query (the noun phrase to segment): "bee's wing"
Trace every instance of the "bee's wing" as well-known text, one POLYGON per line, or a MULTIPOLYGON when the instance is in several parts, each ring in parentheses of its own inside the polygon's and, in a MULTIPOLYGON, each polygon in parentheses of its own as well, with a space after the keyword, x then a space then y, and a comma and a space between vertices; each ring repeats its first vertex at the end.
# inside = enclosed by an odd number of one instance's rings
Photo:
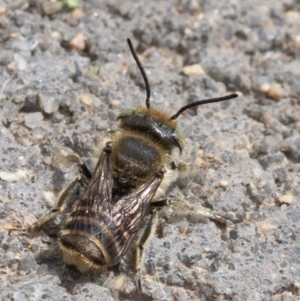
POLYGON ((125 254, 133 239, 141 226, 141 223, 157 190, 160 185, 163 178, 163 173, 153 176, 150 180, 143 184, 138 188, 134 191, 128 195, 121 198, 112 209, 112 218, 113 222, 110 227, 114 234, 114 243, 119 251, 119 255, 121 256, 125 254))
POLYGON ((111 160, 111 155, 110 150, 104 149, 100 157, 86 191, 83 196, 83 200, 84 199, 88 200, 91 209, 96 210, 100 210, 99 209, 103 211, 110 210, 110 204, 112 200, 112 190, 113 182, 111 160))
POLYGON ((121 198, 116 202, 112 202, 112 192, 113 182, 110 151, 104 148, 101 155, 89 184, 78 204, 71 213, 65 225, 66 230, 76 231, 76 235, 84 235, 91 234, 90 240, 97 241, 97 244, 105 254, 107 258, 107 264, 111 266, 119 262, 121 256, 125 253, 139 229, 146 212, 163 178, 163 173, 160 173, 149 180, 131 193, 121 198))
POLYGON ((71 213, 67 225, 69 225, 71 229, 81 230, 90 232, 94 232, 92 224, 99 219, 99 214, 105 216, 105 219, 110 220, 111 215, 112 188, 113 184, 112 171, 110 149, 107 147, 103 149, 90 181, 83 195, 77 205, 71 213))

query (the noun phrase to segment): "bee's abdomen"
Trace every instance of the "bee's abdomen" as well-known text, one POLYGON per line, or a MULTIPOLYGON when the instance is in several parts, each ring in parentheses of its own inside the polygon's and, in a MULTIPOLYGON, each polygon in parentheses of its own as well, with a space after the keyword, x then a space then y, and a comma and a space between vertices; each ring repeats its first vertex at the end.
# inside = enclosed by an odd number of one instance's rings
POLYGON ((122 234, 117 236, 116 233, 112 233, 111 229, 105 224, 107 217, 105 212, 99 212, 91 210, 88 214, 85 210, 77 209, 71 215, 65 226, 65 228, 60 232, 59 239, 60 245, 63 255, 63 259, 66 264, 75 266, 80 271, 84 273, 92 273, 100 270, 107 266, 115 265, 119 260, 122 246, 126 243, 126 238, 122 234), (76 215, 75 219, 72 215, 76 215))
POLYGON ((112 150, 112 158, 113 168, 119 178, 122 178, 121 181, 128 180, 127 182, 136 180, 140 182, 144 182, 146 181, 159 171, 161 167, 162 157, 163 156, 157 144, 144 136, 134 135, 125 135, 121 136, 114 142, 112 150))
POLYGON ((95 244, 90 242, 88 238, 77 234, 68 230, 63 230, 59 241, 62 252, 63 257, 63 261, 68 265, 74 265, 80 272, 85 273, 90 273, 98 271, 102 268, 106 266, 106 259, 103 253, 99 247, 95 244))

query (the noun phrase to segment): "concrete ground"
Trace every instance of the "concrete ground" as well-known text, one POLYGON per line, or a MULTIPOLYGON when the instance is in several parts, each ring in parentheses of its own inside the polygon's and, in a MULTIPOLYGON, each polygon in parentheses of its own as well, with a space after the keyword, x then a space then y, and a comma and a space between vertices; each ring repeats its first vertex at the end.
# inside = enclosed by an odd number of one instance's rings
POLYGON ((300 61, 300 4, 297 0, 235 1, 174 0, 164 1, 120 1, 80 0, 73 6, 72 1, 0 0, 0 228, 0 300, 148 300, 181 301, 188 300, 281 301, 300 300, 300 202, 300 61), (211 104, 188 110, 180 116, 178 126, 186 136, 182 160, 199 166, 199 172, 193 180, 180 182, 168 195, 210 208, 228 220, 226 228, 207 220, 173 219, 170 207, 161 213, 157 232, 144 255, 142 277, 144 296, 137 296, 134 279, 133 252, 131 248, 118 267, 94 276, 83 276, 69 269, 64 269, 56 239, 41 231, 32 236, 8 235, 8 229, 19 224, 26 226, 45 214, 53 205, 58 192, 76 173, 76 167, 63 160, 65 154, 76 152, 88 160, 103 138, 116 123, 116 118, 122 110, 144 104, 145 91, 142 79, 125 41, 130 37, 147 72, 152 89, 151 104, 171 114, 189 102, 238 92, 240 97, 221 103, 211 104))

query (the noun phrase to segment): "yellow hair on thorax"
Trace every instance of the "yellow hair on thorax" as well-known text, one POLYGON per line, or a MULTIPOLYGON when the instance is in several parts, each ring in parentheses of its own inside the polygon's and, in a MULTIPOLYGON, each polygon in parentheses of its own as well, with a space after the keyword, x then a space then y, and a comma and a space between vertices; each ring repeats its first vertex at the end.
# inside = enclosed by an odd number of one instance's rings
POLYGON ((177 125, 177 121, 176 119, 174 120, 170 119, 170 116, 166 113, 153 107, 147 108, 144 106, 140 106, 135 109, 136 114, 137 112, 146 116, 153 116, 155 117, 164 124, 168 126, 172 129, 176 129, 177 125))

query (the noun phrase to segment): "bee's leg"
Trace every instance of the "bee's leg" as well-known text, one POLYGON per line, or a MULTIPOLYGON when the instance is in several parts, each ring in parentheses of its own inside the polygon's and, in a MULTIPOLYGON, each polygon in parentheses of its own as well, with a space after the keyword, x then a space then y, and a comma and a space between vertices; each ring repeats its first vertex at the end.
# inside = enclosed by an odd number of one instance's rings
POLYGON ((199 167, 192 164, 190 164, 180 161, 176 162, 174 161, 170 163, 170 168, 175 171, 176 170, 178 174, 178 178, 181 179, 190 179, 194 177, 199 171, 199 167))
POLYGON ((151 207, 164 210, 167 207, 172 209, 173 211, 172 217, 178 218, 182 218, 186 217, 192 219, 193 221, 197 221, 202 220, 206 218, 216 221, 222 224, 226 224, 226 220, 219 215, 215 214, 211 209, 204 207, 199 204, 192 204, 185 200, 174 200, 169 198, 165 198, 155 202, 151 202, 151 207))
POLYGON ((164 198, 162 199, 158 199, 160 200, 151 203, 150 205, 151 207, 159 209, 170 205, 170 199, 168 198, 164 198))
POLYGON ((72 197, 76 189, 85 186, 88 181, 91 177, 91 173, 85 164, 76 153, 69 158, 69 159, 77 162, 79 170, 79 174, 76 176, 62 189, 57 197, 56 203, 51 210, 42 217, 36 221, 36 222, 24 229, 20 228, 11 228, 10 233, 16 231, 24 233, 24 234, 36 231, 49 221, 54 218, 59 214, 65 211, 72 206, 71 201, 76 199, 72 198, 72 197))
POLYGON ((169 201, 170 206, 173 211, 172 217, 179 218, 183 218, 185 217, 192 220, 193 221, 197 222, 202 220, 206 218, 217 222, 223 225, 226 225, 226 220, 222 217, 221 216, 216 214, 211 209, 201 206, 203 205, 197 204, 192 204, 189 202, 185 200, 171 200, 173 201, 169 201))
POLYGON ((151 216, 145 229, 141 237, 138 239, 136 253, 136 264, 135 268, 137 275, 136 277, 138 289, 139 293, 142 293, 141 276, 141 268, 143 252, 144 249, 149 243, 153 237, 155 232, 157 223, 158 217, 156 210, 153 210, 151 216))
POLYGON ((69 205, 69 201, 74 190, 78 184, 80 180, 80 175, 79 175, 75 177, 62 189, 57 198, 56 204, 51 209, 48 213, 39 219, 34 223, 27 228, 26 227, 25 232, 32 232, 39 229, 40 228, 46 223, 55 217, 62 212, 64 212, 69 205))
POLYGON ((90 171, 84 162, 83 162, 78 154, 75 154, 70 156, 69 160, 71 160, 77 163, 79 171, 79 174, 70 181, 60 192, 57 198, 56 204, 54 206, 46 215, 42 217, 32 225, 27 228, 27 232, 31 232, 42 227, 46 223, 55 217, 59 214, 65 211, 72 206, 71 201, 78 200, 71 197, 76 190, 76 188, 85 187, 92 176, 90 171))
MULTIPOLYGON (((177 200, 179 201, 171 200, 167 200, 167 205, 171 206, 174 211, 173 216, 176 217, 186 217, 190 218, 195 221, 203 220, 203 218, 208 218, 214 221, 216 221, 222 224, 226 224, 226 220, 219 215, 215 214, 211 209, 204 207, 199 204, 192 204, 185 200, 177 200)), ((178 178, 183 179, 187 179, 191 178, 196 175, 199 170, 197 166, 183 162, 172 162, 170 167, 174 170, 177 170, 178 174, 178 178)), ((155 206, 155 203, 152 203, 151 206, 155 206)))

